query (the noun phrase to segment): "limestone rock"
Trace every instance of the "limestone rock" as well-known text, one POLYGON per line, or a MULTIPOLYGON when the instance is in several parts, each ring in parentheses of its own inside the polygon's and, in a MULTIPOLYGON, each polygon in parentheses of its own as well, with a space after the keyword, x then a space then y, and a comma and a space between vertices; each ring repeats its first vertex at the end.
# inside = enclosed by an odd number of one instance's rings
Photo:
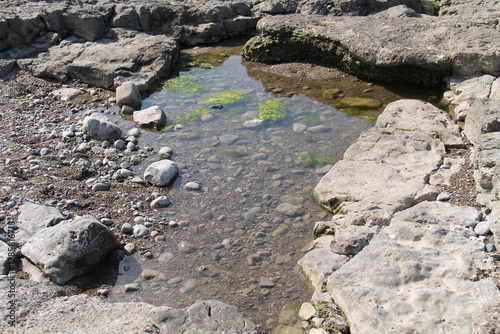
POLYGON ((11 59, 0 59, 0 77, 1 77, 7 74, 13 69, 16 64, 16 61, 11 59))
POLYGON ((85 272, 91 269, 99 263, 113 250, 120 245, 113 233, 104 225, 100 223, 92 216, 83 216, 76 218, 72 221, 65 222, 43 230, 37 233, 30 238, 22 248, 22 253, 50 277, 51 280, 58 284, 64 284, 72 278, 85 272))
MULTIPOLYGON (((81 294, 70 296, 60 296, 60 289, 26 280, 16 280, 16 289, 19 302, 26 311, 16 315, 21 322, 15 326, 17 331, 33 332, 33 327, 44 333, 64 333, 73 332, 76 327, 84 333, 94 333, 99 332, 113 334, 121 334, 131 332, 143 333, 148 328, 158 328, 163 333, 179 334, 184 333, 231 333, 256 334, 255 326, 252 322, 244 318, 234 307, 219 301, 213 300, 198 302, 185 309, 176 309, 166 306, 155 306, 151 304, 142 302, 124 302, 110 303, 98 297, 92 297, 85 294, 81 294)), ((7 321, 2 321, 0 325, 1 332, 9 333, 9 327, 7 321)), ((9 282, 5 280, 0 280, 0 288, 4 291, 8 291, 9 282)), ((4 304, 8 304, 8 293, 0 294, 0 301, 4 304)), ((0 315, 7 320, 8 308, 1 308, 0 315)))
POLYGON ((376 125, 377 126, 393 130, 400 129, 406 130, 419 131, 440 139, 447 147, 460 147, 464 145, 460 136, 460 131, 458 126, 451 118, 448 114, 429 103, 416 100, 408 100, 404 99, 389 103, 382 114, 378 117, 376 125))
POLYGON ((498 113, 500 109, 500 101, 488 99, 477 99, 471 106, 467 114, 466 122, 464 128, 464 132, 467 137, 473 144, 478 145, 480 144, 480 138, 481 134, 493 132, 498 132, 500 129, 500 117, 498 113))
POLYGON ((90 116, 85 117, 83 124, 83 131, 88 135, 93 138, 98 140, 103 141, 107 140, 112 142, 120 138, 122 132, 120 128, 114 124, 112 122, 109 118, 99 113, 95 113, 90 116))
POLYGON ((169 206, 171 202, 170 201, 167 196, 159 196, 158 198, 154 199, 151 203, 151 208, 156 208, 154 209, 161 208, 165 208, 169 206))
POLYGON ((75 88, 61 88, 56 90, 51 93, 54 96, 59 98, 64 101, 66 101, 71 100, 80 95, 84 93, 80 90, 75 88))
POLYGON ((159 129, 165 125, 167 119, 165 114, 162 109, 158 106, 153 106, 143 110, 134 111, 133 116, 134 122, 138 124, 140 127, 151 128, 155 128, 159 129))
MULTIPOLYGON (((320 202, 329 205, 337 205, 343 212, 372 212, 372 208, 377 207, 390 213, 401 210, 413 203, 425 184, 428 177, 440 164, 442 155, 445 151, 444 146, 439 140, 420 132, 410 131, 397 131, 392 134, 383 132, 383 129, 373 128, 364 132, 356 142, 344 153, 344 160, 339 161, 320 181, 314 190, 320 202)), ((385 216, 385 212, 379 212, 385 216)))
POLYGON ((284 16, 267 16, 258 22, 257 27, 261 34, 247 42, 243 50, 243 59, 264 62, 279 62, 305 60, 315 60, 336 65, 340 64, 346 70, 368 78, 390 81, 402 81, 418 83, 436 83, 450 73, 461 76, 485 73, 495 75, 500 67, 500 61, 497 56, 500 46, 500 38, 496 32, 494 23, 482 24, 475 21, 473 17, 464 16, 460 18, 462 25, 456 25, 456 20, 449 17, 418 16, 414 15, 394 17, 394 14, 381 12, 374 15, 362 16, 329 16, 292 14, 284 16))
POLYGON ((149 182, 156 186, 165 186, 173 182, 177 176, 179 172, 177 165, 173 161, 169 160, 162 160, 157 162, 153 163, 147 167, 144 173, 144 177, 145 181, 149 182))
MULTIPOLYGON (((449 220, 448 213, 443 215, 439 212, 428 213, 428 203, 421 203, 410 209, 414 213, 408 214, 404 211, 394 217, 390 225, 381 230, 361 252, 329 277, 328 290, 335 301, 345 313, 350 324, 352 333, 382 332, 387 333, 402 333, 410 331, 424 332, 451 332, 455 333, 488 332, 488 328, 472 328, 472 318, 479 316, 480 309, 497 306, 500 299, 500 294, 492 279, 475 280, 475 268, 482 265, 484 243, 467 238, 462 229, 454 229, 453 224, 466 225, 460 214, 454 213, 455 220, 449 220)), ((454 206, 458 213, 461 207, 454 206)), ((439 207, 447 203, 438 203, 439 207)))
POLYGON ((116 102, 119 107, 126 105, 132 107, 136 110, 140 110, 142 103, 142 97, 140 92, 138 88, 132 81, 127 81, 122 84, 116 88, 116 102))
POLYGON ((299 265, 311 284, 314 290, 321 291, 325 290, 327 280, 330 275, 337 270, 349 260, 348 256, 335 254, 330 250, 322 248, 318 248, 310 251, 303 256, 298 262, 299 265))
POLYGON ((314 317, 318 314, 318 312, 311 303, 306 302, 301 305, 299 312, 299 318, 303 320, 307 321, 314 317))
POLYGON ((16 234, 16 241, 20 243, 24 243, 33 235, 49 227, 56 225, 64 219, 64 217, 57 208, 35 204, 27 202, 21 205, 19 208, 20 213, 18 217, 17 226, 19 230, 16 234))

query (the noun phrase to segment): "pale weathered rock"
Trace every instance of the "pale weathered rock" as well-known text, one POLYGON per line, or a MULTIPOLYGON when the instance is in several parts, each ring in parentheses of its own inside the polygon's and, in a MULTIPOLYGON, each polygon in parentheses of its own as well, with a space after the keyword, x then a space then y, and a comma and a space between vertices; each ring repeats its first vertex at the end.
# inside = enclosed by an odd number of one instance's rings
POLYGON ((37 233, 30 238, 22 248, 22 253, 50 277, 51 280, 58 284, 64 284, 72 278, 85 272, 92 268, 102 261, 112 250, 116 248, 119 244, 114 235, 107 227, 100 223, 93 216, 82 216, 74 219, 43 230, 37 233))
POLYGON ((171 202, 170 201, 167 196, 159 196, 151 202, 151 208, 156 208, 154 209, 161 208, 165 208, 169 206, 171 202))
POLYGON ((500 249, 500 201, 496 200, 498 201, 493 201, 488 205, 491 209, 491 213, 488 215, 487 219, 490 223, 490 229, 492 233, 493 233, 495 237, 494 239, 495 245, 497 249, 500 249))
POLYGON ((86 134, 95 139, 103 141, 107 140, 110 141, 114 141, 120 138, 122 132, 120 128, 116 125, 112 123, 110 119, 102 114, 95 113, 90 116, 85 117, 83 124, 83 130, 86 134))
POLYGON ((500 116, 498 112, 500 109, 500 101, 488 99, 481 99, 474 102, 468 110, 466 122, 464 128, 464 132, 469 140, 475 145, 480 145, 480 138, 481 134, 493 132, 498 132, 500 129, 500 116))
POLYGON ((29 202, 22 204, 19 208, 19 214, 17 223, 18 231, 16 234, 16 241, 22 244, 28 240, 32 236, 38 232, 52 226, 56 225, 64 219, 64 217, 57 208, 35 204, 29 202))
POLYGON ((144 180, 151 183, 156 186, 165 186, 173 182, 177 176, 179 172, 177 165, 173 161, 169 160, 163 160, 153 163, 147 167, 144 173, 144 180))
MULTIPOLYGON (((255 325, 240 314, 236 308, 222 302, 213 300, 198 302, 185 309, 174 309, 167 306, 155 306, 149 303, 135 302, 110 303, 98 297, 94 297, 84 294, 69 296, 60 296, 60 289, 27 280, 16 280, 16 287, 17 299, 24 309, 29 311, 17 314, 16 332, 33 332, 33 326, 41 333, 58 333, 73 332, 76 327, 81 331, 85 333, 105 332, 111 334, 123 334, 131 331, 141 333, 147 328, 156 327, 165 333, 179 334, 184 333, 229 333, 256 334, 255 325)), ((9 333, 11 328, 6 321, 1 321, 0 330, 4 333, 9 333)), ((9 282, 5 280, 0 280, 0 288, 4 291, 9 291, 9 282)), ((5 308, 0 309, 1 319, 7 319, 9 309, 5 308)), ((8 293, 0 294, 0 299, 3 304, 8 305, 8 293)))
POLYGON ((80 90, 75 88, 60 88, 50 93, 54 96, 59 98, 64 101, 66 101, 71 100, 80 95, 84 93, 80 90))
POLYGON ((116 102, 119 107, 126 105, 132 107, 136 110, 140 110, 142 103, 142 97, 140 92, 138 88, 132 81, 127 81, 122 84, 116 88, 116 102))
POLYGON ((309 320, 318 314, 318 312, 311 303, 306 302, 301 305, 299 312, 299 318, 306 321, 309 320))
POLYGON ((157 106, 153 106, 143 110, 134 111, 133 116, 134 122, 138 124, 139 126, 147 128, 160 128, 164 126, 166 122, 167 118, 161 107, 157 106))
POLYGON ((448 114, 429 103, 416 100, 407 100, 403 99, 391 103, 387 106, 382 114, 378 117, 376 125, 377 126, 393 130, 399 129, 404 130, 419 131, 427 134, 433 137, 438 138, 448 147, 462 147, 464 144, 460 136, 460 131, 458 126, 451 118, 448 114))
POLYGON ((299 265, 314 289, 318 291, 324 291, 328 277, 335 271, 337 270, 349 260, 348 256, 335 254, 330 250, 322 248, 318 248, 310 251, 303 256, 298 262, 299 265))
MULTIPOLYGON (((392 214, 412 204, 419 193, 424 187, 427 178, 439 165, 445 147, 439 140, 420 132, 410 131, 397 131, 392 134, 385 133, 375 127, 364 132, 355 144, 350 147, 344 154, 345 159, 338 162, 320 181, 314 190, 320 202, 329 205, 335 205, 345 212, 369 212, 375 206, 392 214)), ((386 215, 381 210, 381 214, 386 215)))
MULTIPOLYGON (((491 279, 474 280, 476 266, 482 266, 484 243, 468 239, 461 229, 453 230, 454 224, 465 225, 460 214, 461 208, 456 206, 452 207, 458 212, 451 213, 454 219, 450 219, 448 210, 443 215, 438 211, 428 213, 429 204, 424 202, 410 209, 414 213, 408 214, 404 211, 396 215, 389 226, 382 229, 360 253, 331 275, 328 281, 328 289, 334 300, 345 313, 350 324, 352 333, 382 332, 387 333, 402 333, 410 331, 425 332, 451 332, 455 333, 488 332, 488 327, 473 327, 471 321, 482 308, 495 307, 499 303, 500 293, 491 279)), ((435 205, 449 207, 444 202, 435 205)), ((467 208, 465 216, 466 221, 469 216, 467 208)))

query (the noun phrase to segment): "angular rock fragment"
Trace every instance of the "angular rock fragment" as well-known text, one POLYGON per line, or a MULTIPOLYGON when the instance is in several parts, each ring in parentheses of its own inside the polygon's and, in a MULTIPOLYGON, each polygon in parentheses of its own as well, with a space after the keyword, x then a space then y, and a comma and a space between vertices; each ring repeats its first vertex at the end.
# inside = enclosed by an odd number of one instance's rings
POLYGON ((102 141, 108 140, 109 141, 114 141, 120 138, 122 133, 121 129, 117 125, 113 124, 109 118, 103 115, 95 113, 90 116, 85 117, 83 124, 83 130, 86 134, 95 139, 102 141))
POLYGON ((53 281, 58 284, 64 284, 74 277, 84 273, 91 269, 99 263, 113 250, 120 245, 113 233, 104 225, 99 222, 92 216, 80 216, 71 221, 67 221, 41 231, 32 236, 22 248, 23 255, 36 265, 53 281))

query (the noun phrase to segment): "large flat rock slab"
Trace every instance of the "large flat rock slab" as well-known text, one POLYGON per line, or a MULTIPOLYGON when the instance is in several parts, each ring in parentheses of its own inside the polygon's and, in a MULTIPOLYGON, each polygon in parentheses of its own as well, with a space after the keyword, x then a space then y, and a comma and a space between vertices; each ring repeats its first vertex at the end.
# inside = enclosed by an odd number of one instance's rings
POLYGON ((350 147, 344 155, 344 160, 339 161, 320 181, 315 188, 315 193, 321 203, 338 205, 344 213, 354 212, 368 215, 373 208, 385 210, 385 213, 392 214, 413 204, 419 193, 424 187, 429 176, 439 165, 445 150, 443 143, 436 139, 423 133, 415 131, 396 131, 392 133, 385 133, 379 128, 373 128, 364 132, 355 144, 350 147))
POLYGON ((460 18, 461 24, 457 25, 457 18, 409 14, 400 15, 392 9, 374 15, 355 17, 342 17, 310 15, 289 15, 282 17, 266 17, 259 21, 257 26, 260 31, 260 36, 254 37, 245 45, 243 55, 245 59, 264 62, 307 61, 314 60, 340 67, 350 72, 369 78, 387 81, 399 81, 421 83, 436 83, 451 73, 458 75, 471 75, 479 73, 487 73, 494 74, 500 72, 500 36, 494 25, 477 25, 469 18, 465 16, 460 18))
POLYGON ((92 85, 109 89, 113 89, 127 81, 133 81, 141 91, 148 90, 162 78, 170 73, 177 60, 179 46, 175 39, 162 36, 158 36, 119 29, 113 29, 105 38, 90 42, 83 43, 69 41, 53 47, 35 58, 17 60, 20 67, 31 72, 36 76, 53 78, 63 81, 73 78, 92 85))
MULTIPOLYGON (((0 332, 5 333, 106 333, 114 334, 129 333, 150 333, 150 332, 175 334, 188 333, 229 333, 256 334, 254 323, 244 318, 242 314, 234 307, 216 300, 199 301, 186 308, 176 309, 166 306, 156 306, 143 302, 110 303, 98 297, 91 297, 85 294, 70 296, 61 296, 60 289, 24 280, 16 280, 16 306, 20 307, 23 312, 16 312, 16 327, 10 327, 8 321, 8 311, 6 307, 0 309, 0 314, 5 321, 0 322, 0 332)), ((0 288, 8 291, 10 283, 6 280, 0 280, 0 288)), ((8 304, 8 293, 0 294, 1 303, 8 304)))
POLYGON ((482 317, 488 319, 488 314, 497 310, 500 302, 500 293, 492 279, 476 279, 476 267, 484 267, 484 243, 470 239, 464 227, 475 215, 471 212, 472 208, 455 206, 439 202, 422 202, 416 206, 395 216, 388 227, 383 228, 359 254, 329 277, 328 290, 334 300, 344 311, 351 325, 351 333, 487 333, 499 325, 485 321, 480 325, 476 321, 482 317))
POLYGON ((423 102, 414 100, 399 100, 388 105, 380 116, 376 126, 363 132, 356 142, 350 146, 344 154, 344 159, 338 162, 320 181, 315 188, 315 193, 320 202, 326 205, 334 206, 345 213, 355 213, 365 216, 370 221, 382 222, 393 214, 425 199, 429 177, 442 164, 442 158, 445 153, 445 144, 452 146, 460 146, 459 130, 445 112, 423 102), (380 216, 379 220, 374 216, 380 216))

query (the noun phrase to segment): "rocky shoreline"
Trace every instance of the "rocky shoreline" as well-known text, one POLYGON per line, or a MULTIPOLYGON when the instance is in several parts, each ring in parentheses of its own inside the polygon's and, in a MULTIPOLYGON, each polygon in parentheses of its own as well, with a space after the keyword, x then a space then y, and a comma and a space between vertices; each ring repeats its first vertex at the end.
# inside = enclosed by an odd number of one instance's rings
MULTIPOLYGON (((111 106, 118 100, 107 91, 132 80, 143 93, 152 89, 162 77, 172 74, 178 58, 179 45, 211 43, 259 28, 260 35, 246 43, 244 55, 247 59, 271 62, 319 61, 371 79, 407 81, 430 85, 447 83, 443 100, 453 108, 455 119, 433 105, 414 100, 399 100, 388 105, 378 119, 375 127, 364 132, 314 189, 319 202, 336 214, 331 221, 316 222, 311 250, 298 262, 302 272, 315 290, 311 301, 301 305, 298 324, 281 323, 275 333, 300 333, 306 327, 309 333, 345 332, 360 333, 417 333, 436 332, 479 333, 499 331, 498 255, 500 228, 500 194, 498 190, 498 114, 500 110, 500 42, 497 32, 500 9, 494 1, 478 0, 472 3, 454 0, 441 2, 440 16, 423 16, 421 2, 403 1, 390 8, 385 1, 359 5, 356 1, 344 1, 335 6, 325 1, 214 1, 203 4, 179 2, 142 4, 137 2, 67 3, 21 2, 0 8, 0 73, 2 77, 2 117, 5 127, 2 149, 7 157, 1 167, 5 184, 1 190, 5 205, 3 212, 2 252, 8 255, 9 226, 16 225, 24 234, 22 253, 61 285, 78 274, 85 265, 93 266, 117 247, 119 241, 102 239, 113 222, 106 213, 115 200, 106 198, 101 191, 111 183, 123 194, 134 193, 155 176, 136 177, 130 167, 144 158, 149 148, 137 148, 140 132, 136 128, 123 139, 113 135, 112 123, 99 123, 99 135, 105 127, 107 135, 102 137, 92 131, 90 111, 81 125, 72 123, 66 112, 69 106, 61 100, 75 94, 88 105, 111 106), (42 234, 71 235, 67 249, 76 256, 72 263, 52 258, 54 250, 29 238, 42 234), (55 93, 53 87, 24 76, 15 66, 31 74, 82 86, 72 91, 65 88, 55 93), (99 206, 99 221, 87 215, 86 207, 72 198, 72 192, 83 192, 99 206), (476 186, 465 194, 455 179, 471 165, 476 186), (47 175, 38 173, 50 159, 60 159, 65 175, 49 167, 47 175), (88 188, 60 186, 58 180, 71 179, 88 181, 88 188), (88 165, 88 154, 104 155, 99 166, 88 165), (76 249, 71 241, 88 239, 83 248, 76 249), (98 168, 110 171, 99 178, 92 178, 98 168), (41 184, 40 197, 36 188, 22 180, 41 184), (91 241, 109 245, 108 250, 93 245, 91 241), (66 278, 70 266, 79 270, 66 278), (95 263, 88 254, 99 255, 95 263), (30 3, 32 12, 22 11, 30 3)), ((199 302, 184 310, 139 303, 110 303, 83 295, 63 297, 60 289, 17 279, 18 322, 24 332, 69 331, 75 318, 84 332, 112 327, 116 332, 135 330, 152 333, 189 331, 254 333, 257 329, 231 306, 217 301, 199 302), (124 309, 135 314, 133 320, 125 316, 124 309), (74 311, 64 312, 70 304, 74 311), (100 318, 99 324, 88 319, 100 318)), ((146 201, 160 203, 166 192, 161 188, 146 201)), ((2 256, 4 274, 11 269, 12 255, 2 256)), ((111 255, 118 259, 135 249, 126 248, 111 255)), ((0 280, 2 291, 9 291, 9 279, 0 280)), ((69 111, 77 113, 81 107, 75 103, 69 111)), ((9 310, 2 309, 2 317, 8 320, 9 310)), ((12 299, 2 292, 2 303, 12 299)), ((139 250, 148 257, 147 246, 139 250)), ((5 322, 1 331, 11 330, 5 322)), ((149 221, 140 224, 147 230, 149 221)))

